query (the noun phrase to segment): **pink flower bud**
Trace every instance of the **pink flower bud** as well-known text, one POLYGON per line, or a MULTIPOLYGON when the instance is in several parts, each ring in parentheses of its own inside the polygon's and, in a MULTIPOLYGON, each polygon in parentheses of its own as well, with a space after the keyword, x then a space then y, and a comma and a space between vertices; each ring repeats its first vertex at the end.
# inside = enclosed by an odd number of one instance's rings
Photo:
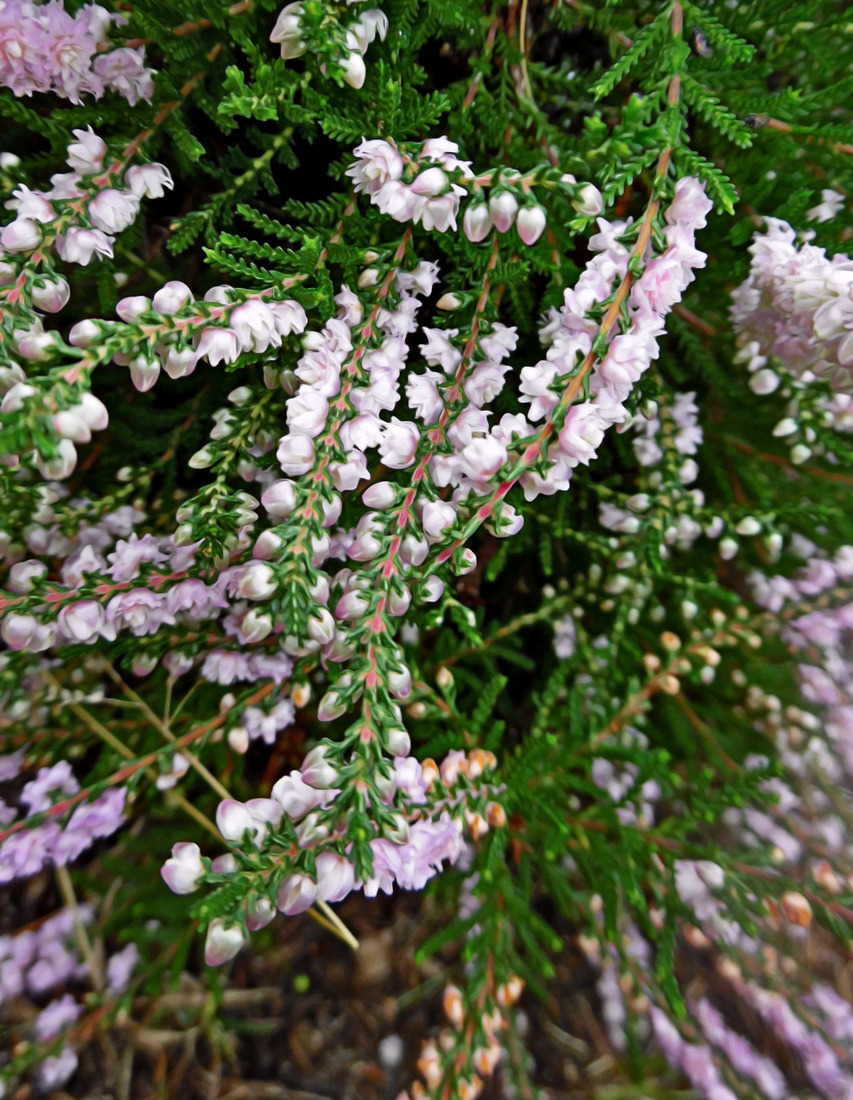
POLYGON ((422 601, 428 603, 435 602, 440 599, 444 592, 445 586, 444 582, 438 577, 433 575, 427 578, 422 587, 422 601))
POLYGON ((63 277, 57 277, 53 279, 46 279, 42 286, 34 285, 32 289, 32 301, 36 307, 49 313, 55 313, 61 311, 67 303, 70 297, 70 288, 68 282, 63 277))
POLYGON ((147 392, 155 385, 160 373, 160 362, 147 359, 143 354, 134 358, 130 364, 130 374, 133 385, 140 392, 147 392))
POLYGON ((261 502, 269 515, 275 519, 286 519, 294 510, 297 497, 296 485, 292 481, 283 479, 272 483, 263 493, 261 497, 261 502))
POLYGON ((13 612, 4 618, 0 627, 0 635, 9 647, 14 650, 19 651, 26 649, 34 639, 39 625, 37 621, 33 616, 13 612))
POLYGON ((249 832, 253 838, 256 834, 256 824, 249 810, 241 803, 232 799, 222 800, 216 811, 216 824, 223 837, 228 841, 234 843, 242 842, 245 832, 249 832))
POLYGON ((526 245, 532 245, 542 235, 547 223, 545 211, 542 206, 523 207, 519 212, 516 221, 516 228, 519 236, 526 245))
POLYGON ((125 173, 124 182, 134 195, 138 198, 146 197, 151 198, 158 198, 162 197, 166 189, 172 189, 173 183, 170 173, 162 164, 152 162, 152 164, 132 166, 125 173))
POLYGON ((389 730, 386 736, 386 747, 389 753, 395 757, 407 757, 411 751, 411 740, 406 730, 401 728, 389 730))
POLYGON ((330 644, 335 635, 335 625, 333 617, 325 608, 320 608, 308 619, 307 628, 309 636, 322 645, 330 644))
POLYGON ((43 577, 47 572, 47 565, 35 559, 28 559, 16 563, 10 568, 8 585, 9 589, 17 594, 26 594, 32 590, 34 580, 43 577))
POLYGON ((304 782, 310 787, 322 790, 334 787, 338 777, 337 770, 326 760, 327 748, 323 745, 319 745, 309 752, 302 763, 301 770, 304 782))
POLYGON ((12 252, 29 252, 35 250, 42 240, 42 233, 37 223, 30 219, 19 217, 4 227, 0 233, 0 244, 5 251, 12 252))
POLYGON ((88 206, 89 219, 95 228, 111 234, 119 233, 128 228, 135 220, 139 210, 139 200, 133 193, 121 191, 113 188, 107 188, 98 193, 88 206))
POLYGON ((396 486, 386 481, 381 481, 369 486, 362 495, 362 500, 367 507, 374 510, 382 511, 390 507, 396 500, 398 491, 396 486))
POLYGON ((248 930, 254 932, 268 925, 275 917, 276 910, 269 898, 265 897, 261 897, 254 900, 250 905, 246 920, 248 930))
POLYGON ((588 217, 597 217, 603 211, 603 199, 600 191, 593 184, 586 184, 581 189, 577 197, 572 200, 572 205, 577 212, 588 217))
POLYGON ((284 473, 292 476, 296 476, 307 473, 311 470, 314 464, 314 442, 309 436, 292 434, 282 438, 277 451, 277 458, 284 473))
POLYGON ((172 280, 166 283, 154 295, 152 301, 153 308, 158 312, 165 315, 173 315, 194 298, 189 288, 184 282, 172 280))
POLYGON ((77 453, 73 444, 70 440, 62 438, 57 443, 57 454, 54 458, 47 460, 37 453, 35 460, 36 465, 44 477, 50 480, 62 480, 70 475, 76 466, 77 458, 77 453))
POLYGON ((282 808, 284 813, 293 820, 297 820, 322 803, 324 797, 318 790, 308 785, 304 780, 301 772, 294 770, 290 774, 279 779, 273 787, 271 793, 273 798, 282 808))
POLYGON ((195 370, 198 359, 198 352, 191 348, 180 350, 169 348, 164 361, 163 366, 169 377, 173 380, 191 375, 195 370))
POLYGON ((492 228, 492 219, 488 207, 484 202, 467 208, 463 217, 463 230, 467 238, 472 242, 476 243, 482 241, 488 234, 492 228))
POLYGON ((87 319, 76 323, 72 327, 69 334, 69 343, 76 347, 88 347, 100 338, 100 328, 94 321, 87 319))
POLYGON ((253 550, 253 558, 260 560, 272 560, 277 554, 282 544, 282 539, 272 531, 266 531, 261 533, 255 543, 253 550))
POLYGON ((276 592, 278 587, 272 570, 265 562, 253 561, 244 570, 237 587, 239 595, 249 599, 258 600, 265 600, 271 598, 276 592))
POLYGON ((441 500, 428 502, 424 507, 422 517, 423 528, 426 535, 433 538, 439 538, 456 521, 456 510, 452 504, 441 500))
POLYGON ((490 197, 489 206, 489 211, 495 227, 499 232, 504 233, 508 231, 514 223, 518 209, 518 202, 512 193, 508 191, 502 191, 490 197))
POLYGON ((339 694, 335 691, 329 691, 322 698, 319 703, 317 715, 319 720, 323 722, 327 722, 331 721, 345 713, 348 708, 346 703, 341 702, 339 694))
POLYGON ((439 196, 447 189, 448 183, 447 177, 440 167, 432 167, 420 173, 411 184, 411 190, 416 194, 431 197, 439 196))
POLYGON ((366 77, 366 67, 360 52, 354 51, 349 54, 346 60, 339 61, 339 65, 344 69, 344 79, 346 83, 355 89, 360 89, 364 84, 366 77))
POLYGON ((116 306, 116 313, 120 319, 128 323, 131 323, 139 319, 139 317, 151 308, 152 303, 150 299, 143 295, 127 296, 120 300, 116 306))
POLYGON ((404 699, 411 693, 412 683, 412 678, 411 673, 405 666, 399 669, 391 671, 387 674, 387 682, 389 690, 392 696, 398 699, 404 699))
POLYGON ((72 642, 91 643, 98 637, 105 621, 105 613, 103 607, 97 602, 93 600, 86 600, 73 603, 62 608, 58 615, 58 622, 63 631, 72 642))
POLYGON ((166 861, 161 870, 161 875, 169 888, 173 892, 180 895, 190 894, 197 889, 204 872, 199 846, 194 843, 181 842, 173 846, 171 858, 166 861))
POLYGON ((240 626, 240 631, 247 644, 252 644, 264 640, 272 631, 274 625, 270 616, 252 608, 245 615, 240 626))
POLYGON ((287 877, 282 883, 279 891, 277 905, 279 910, 286 915, 296 915, 304 912, 312 906, 317 897, 317 884, 307 875, 300 872, 287 877))
POLYGON ((354 885, 354 867, 346 858, 335 852, 323 852, 316 859, 317 879, 317 895, 319 899, 328 902, 336 902, 341 900, 350 893, 354 885))
POLYGON ((226 926, 223 918, 215 918, 209 925, 205 946, 205 961, 208 966, 219 966, 229 961, 239 953, 245 942, 242 930, 236 925, 226 926))

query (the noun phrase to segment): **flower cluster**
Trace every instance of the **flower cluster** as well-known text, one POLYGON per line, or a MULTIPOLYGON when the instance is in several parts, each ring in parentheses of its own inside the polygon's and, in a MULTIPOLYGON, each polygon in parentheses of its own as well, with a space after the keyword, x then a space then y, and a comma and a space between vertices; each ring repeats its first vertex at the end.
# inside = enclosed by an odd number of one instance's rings
POLYGON ((444 137, 428 140, 411 156, 392 142, 381 139, 364 140, 354 151, 357 160, 347 170, 357 192, 368 194, 373 205, 396 221, 422 224, 424 229, 442 232, 457 228, 457 218, 462 198, 470 193, 471 199, 463 218, 463 230, 468 240, 476 243, 484 240, 493 228, 503 235, 515 225, 520 241, 533 246, 547 226, 547 210, 531 196, 531 183, 539 179, 546 186, 558 186, 571 195, 574 208, 586 218, 598 216, 603 210, 602 196, 596 187, 590 183, 579 184, 572 174, 562 174, 552 181, 547 173, 534 173, 527 179, 514 170, 487 173, 479 178, 474 175, 469 162, 458 159, 459 145, 444 137), (484 196, 483 187, 490 187, 488 202, 484 196))
MULTIPOLYGON (((17 811, 0 799, 0 823, 7 827, 0 830, 0 883, 31 876, 48 863, 58 867, 74 861, 98 839, 112 835, 122 825, 126 791, 122 788, 108 790, 87 803, 71 798, 81 790, 66 760, 49 767, 42 768, 34 779, 25 784, 18 799, 25 812, 25 817, 17 822, 17 811), (62 825, 50 818, 33 826, 27 826, 26 817, 46 813, 55 813, 54 805, 59 810, 75 806, 62 825)), ((0 758, 4 775, 20 767, 20 758, 15 756, 0 758)))
POLYGON ((11 89, 16 96, 29 96, 36 92, 51 92, 74 103, 81 103, 83 94, 100 99, 106 91, 118 92, 133 106, 141 99, 150 102, 154 90, 153 71, 145 67, 143 48, 121 47, 109 50, 108 32, 111 24, 127 22, 124 18, 95 3, 87 4, 72 14, 65 10, 62 0, 49 0, 45 3, 34 3, 29 0, 6 0, 0 12, 0 84, 11 89))
MULTIPOLYGON (((376 835, 370 842, 371 870, 362 877, 351 860, 346 813, 339 812, 340 776, 323 744, 310 752, 300 768, 276 781, 269 798, 256 798, 244 803, 231 799, 221 802, 215 819, 221 835, 237 852, 246 841, 252 860, 258 853, 272 860, 276 882, 275 906, 258 886, 242 919, 250 932, 271 921, 277 909, 288 917, 303 913, 317 902, 336 903, 358 888, 369 898, 395 889, 421 890, 445 863, 453 864, 463 851, 463 828, 476 840, 492 827, 502 827, 507 819, 498 799, 500 791, 481 779, 497 764, 494 755, 475 749, 471 753, 451 752, 439 768, 431 759, 421 764, 412 756, 398 755, 382 785, 384 805, 391 811, 385 835, 376 835), (313 853, 313 872, 299 869, 304 863, 299 852, 313 853), (292 838, 295 845, 279 842, 279 838, 292 838)), ((199 889, 209 871, 196 843, 176 843, 161 873, 173 892, 184 895, 199 889)), ((210 923, 205 956, 209 965, 220 965, 234 956, 244 944, 244 934, 236 922, 218 918, 210 923)), ((234 874, 247 869, 231 854, 213 860, 208 868, 215 875, 234 874)), ((408 748, 408 736, 400 729, 397 748, 408 748)))
POLYGON ((734 291, 731 318, 741 346, 739 357, 751 371, 750 387, 758 394, 774 392, 780 381, 769 360, 779 360, 789 372, 806 378, 827 378, 835 390, 850 393, 853 362, 853 262, 844 253, 828 257, 825 250, 806 242, 797 247, 797 232, 786 222, 773 218, 765 218, 766 232, 756 237, 750 248, 752 259, 749 277, 734 291))
MULTIPOLYGON (((358 20, 346 26, 335 26, 344 35, 341 43, 330 37, 328 25, 323 26, 324 35, 323 44, 327 49, 330 43, 339 46, 339 50, 333 51, 332 62, 342 73, 343 81, 355 90, 362 87, 366 78, 366 69, 364 57, 371 42, 377 37, 384 40, 388 31, 388 17, 379 9, 370 9, 360 13, 358 20)), ((300 57, 310 48, 305 33, 311 34, 306 27, 304 5, 301 0, 295 0, 281 10, 270 36, 270 41, 281 45, 281 58, 288 60, 300 57)), ((325 73, 325 65, 320 69, 325 73)))

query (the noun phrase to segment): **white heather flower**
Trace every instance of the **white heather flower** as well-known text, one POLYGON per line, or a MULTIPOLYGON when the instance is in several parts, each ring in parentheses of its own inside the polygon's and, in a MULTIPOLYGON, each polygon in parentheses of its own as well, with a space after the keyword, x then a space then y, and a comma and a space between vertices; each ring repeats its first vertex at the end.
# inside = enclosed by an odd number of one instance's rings
POLYGON ((113 239, 98 229, 88 229, 75 226, 70 226, 64 235, 60 235, 57 239, 57 252, 63 260, 87 266, 95 255, 113 258, 113 239))
POLYGON ((502 191, 491 196, 489 203, 489 210, 493 224, 499 232, 504 233, 510 229, 515 221, 518 210, 518 202, 510 191, 502 191))
POLYGON ((256 561, 246 566, 236 588, 239 595, 245 598, 261 601, 271 598, 277 590, 277 584, 271 567, 264 562, 256 561))
POLYGON ((157 312, 169 316, 175 314, 189 302, 193 300, 192 292, 186 284, 180 281, 173 280, 166 283, 154 294, 151 304, 157 312))
POLYGON ((236 333, 231 328, 206 327, 202 332, 196 348, 196 358, 206 357, 211 365, 215 366, 221 362, 234 363, 239 356, 242 349, 236 333))
POLYGON ((404 164, 401 156, 394 146, 383 139, 364 140, 355 148, 354 153, 358 160, 346 170, 346 175, 352 177, 355 192, 366 192, 372 195, 379 191, 386 182, 399 179, 402 174, 404 164))
POLYGON ((0 234, 0 244, 7 252, 29 252, 37 248, 42 239, 42 234, 37 223, 29 218, 19 217, 5 226, 0 234))
POLYGON ((445 191, 448 185, 448 179, 444 172, 438 167, 431 167, 420 173, 411 184, 411 190, 416 194, 431 197, 439 196, 445 191))
POLYGON ((134 195, 138 198, 146 197, 155 199, 163 196, 166 190, 172 189, 174 185, 170 173, 164 165, 157 163, 131 166, 124 175, 124 182, 134 195))
POLYGON ((291 476, 298 476, 309 472, 314 464, 314 446, 313 439, 306 435, 292 434, 282 438, 276 453, 283 472, 291 476))
POLYGON ((270 36, 270 41, 281 45, 281 57, 286 60, 296 58, 305 53, 307 46, 301 36, 300 18, 304 5, 298 0, 286 5, 280 12, 270 36))
POLYGON ((576 198, 572 200, 572 205, 577 212, 586 217, 596 217, 601 214, 603 207, 603 199, 600 191, 592 184, 584 185, 576 198))
POLYGON ((535 243, 543 233, 547 223, 546 213, 542 207, 537 205, 522 208, 517 215, 516 228, 520 239, 529 246, 535 243))
POLYGON ((452 526, 456 519, 456 509, 451 503, 440 500, 428 502, 424 507, 422 517, 422 523, 425 534, 430 537, 440 538, 445 531, 452 526))
POLYGON ((215 918, 209 925, 205 946, 205 963, 210 966, 220 966, 234 958, 242 948, 245 942, 243 933, 237 925, 226 926, 223 918, 215 918))
POLYGON ((201 859, 200 847, 196 844, 183 842, 173 846, 171 858, 166 861, 161 870, 161 874, 165 882, 174 893, 184 895, 194 892, 198 887, 200 880, 204 874, 204 869, 201 859))
POLYGON ((69 145, 67 151, 67 163, 74 172, 85 174, 91 174, 101 169, 107 149, 105 142, 93 132, 90 125, 86 130, 76 129, 72 132, 79 140, 69 145))
POLYGON ((338 63, 344 71, 344 80, 350 86, 355 89, 360 89, 364 84, 366 77, 366 67, 361 53, 356 49, 351 52, 346 59, 342 59, 338 63))
POLYGON ((88 217, 95 227, 107 233, 118 233, 129 227, 135 220, 139 211, 140 200, 131 192, 122 191, 112 188, 108 188, 99 192, 87 207, 88 217))
POLYGON ((404 469, 413 463, 420 437, 419 428, 410 422, 404 422, 393 416, 391 422, 384 426, 380 446, 380 454, 385 465, 392 469, 404 469))
POLYGON ((50 279, 46 278, 42 285, 34 285, 32 289, 32 296, 33 304, 38 308, 50 313, 60 312, 67 303, 70 297, 70 288, 68 283, 61 275, 50 279))

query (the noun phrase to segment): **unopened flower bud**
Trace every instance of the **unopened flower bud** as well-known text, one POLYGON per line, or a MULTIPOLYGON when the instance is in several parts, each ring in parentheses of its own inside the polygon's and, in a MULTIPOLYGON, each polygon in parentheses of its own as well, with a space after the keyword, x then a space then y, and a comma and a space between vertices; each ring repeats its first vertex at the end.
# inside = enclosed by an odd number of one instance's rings
POLYGON ((463 303, 462 299, 452 292, 448 292, 440 297, 436 304, 436 308, 443 310, 450 311, 458 309, 463 303))
POLYGON ((490 197, 489 206, 489 212, 495 228, 501 233, 505 233, 513 226, 518 210, 518 202, 510 191, 502 191, 490 197))
POLYGON ((542 206, 523 207, 518 213, 516 223, 516 229, 521 240, 528 246, 533 245, 543 233, 547 223, 546 213, 542 206))
POLYGON ((205 961, 208 966, 219 966, 235 957, 241 949, 245 942, 242 930, 236 925, 226 926, 223 918, 215 918, 211 923, 208 929, 205 946, 205 961))

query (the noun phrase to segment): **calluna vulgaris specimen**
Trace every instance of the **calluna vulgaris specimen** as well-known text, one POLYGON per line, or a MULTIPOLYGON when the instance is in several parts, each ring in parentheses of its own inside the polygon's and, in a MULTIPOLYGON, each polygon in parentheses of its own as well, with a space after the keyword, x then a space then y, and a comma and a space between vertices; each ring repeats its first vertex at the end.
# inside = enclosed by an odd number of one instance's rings
MULTIPOLYGON (((438 1098, 677 1095, 682 1089, 707 1099, 853 1096, 853 1007, 845 961, 853 917, 853 443, 853 226, 852 23, 841 1, 584 0, 311 0, 119 5, 7 0, 0 8, 0 110, 7 122, 0 177, 7 217, 0 233, 0 885, 1 1095, 154 1095, 150 1046, 132 1047, 121 1081, 94 1078, 89 1050, 150 1021, 212 1035, 229 972, 268 952, 308 916, 358 951, 346 914, 376 914, 378 894, 430 890, 417 939, 432 1023, 406 1054, 385 1042, 377 1095, 438 1098), (590 1034, 551 1048, 530 1028, 586 975, 590 1034), (166 993, 186 979, 202 992, 174 1023, 166 993)), ((204 1096, 220 1095, 221 1067, 214 1061, 204 1096)))

